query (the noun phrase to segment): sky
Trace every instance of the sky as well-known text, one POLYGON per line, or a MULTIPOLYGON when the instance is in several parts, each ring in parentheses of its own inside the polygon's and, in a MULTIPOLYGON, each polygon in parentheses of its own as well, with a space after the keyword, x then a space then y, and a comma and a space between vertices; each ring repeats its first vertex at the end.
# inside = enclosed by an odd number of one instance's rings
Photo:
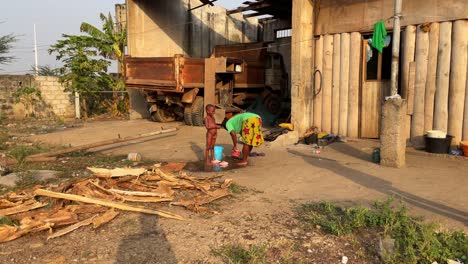
MULTIPOLYGON (((102 13, 108 14, 110 12, 114 17, 114 5, 124 3, 126 0, 18 0, 16 1, 4 1, 0 10, 0 36, 12 33, 17 36, 18 41, 14 43, 9 55, 16 57, 16 60, 8 64, 0 65, 0 74, 22 74, 31 73, 31 68, 34 63, 34 23, 36 26, 36 31, 38 51, 38 65, 49 65, 53 67, 60 67, 60 62, 56 61, 54 55, 49 55, 47 51, 50 45, 55 44, 57 40, 61 38, 62 34, 79 34, 79 27, 82 22, 87 22, 100 28, 101 22, 98 15, 102 13)), ((219 0, 214 4, 230 9, 237 7, 245 0, 219 0)))

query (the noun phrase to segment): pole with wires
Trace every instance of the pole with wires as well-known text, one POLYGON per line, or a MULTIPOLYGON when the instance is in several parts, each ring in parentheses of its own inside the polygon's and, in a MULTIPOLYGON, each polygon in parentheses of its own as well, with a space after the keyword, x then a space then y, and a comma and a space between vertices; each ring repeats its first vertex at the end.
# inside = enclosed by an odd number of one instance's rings
POLYGON ((34 24, 34 45, 35 61, 35 74, 37 77, 38 73, 38 56, 37 43, 36 28, 36 24, 34 24))

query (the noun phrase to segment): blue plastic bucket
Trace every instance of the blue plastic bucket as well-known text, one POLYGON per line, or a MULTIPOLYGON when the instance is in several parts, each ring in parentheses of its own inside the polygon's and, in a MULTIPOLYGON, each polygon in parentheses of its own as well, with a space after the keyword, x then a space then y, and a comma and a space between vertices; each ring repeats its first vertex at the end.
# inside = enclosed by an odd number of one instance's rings
POLYGON ((224 147, 222 146, 214 146, 214 158, 217 160, 222 161, 223 157, 223 153, 224 147))

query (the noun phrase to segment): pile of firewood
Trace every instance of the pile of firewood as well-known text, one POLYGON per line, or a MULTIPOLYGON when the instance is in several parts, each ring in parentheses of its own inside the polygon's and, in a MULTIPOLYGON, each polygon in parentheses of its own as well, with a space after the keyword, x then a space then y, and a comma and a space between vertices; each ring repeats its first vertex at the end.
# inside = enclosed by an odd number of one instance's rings
POLYGON ((202 178, 191 176, 181 170, 182 166, 177 166, 173 166, 147 168, 117 168, 112 170, 99 168, 87 168, 94 173, 92 177, 78 180, 47 190, 39 186, 19 192, 10 192, 0 197, 0 243, 10 241, 29 233, 33 233, 46 230, 50 232, 48 239, 54 238, 64 235, 84 226, 93 224, 94 229, 99 227, 115 218, 122 211, 130 211, 156 215, 163 217, 180 220, 184 220, 185 217, 156 208, 169 205, 181 206, 196 212, 209 211, 209 208, 203 206, 213 201, 231 194, 228 187, 233 181, 229 179, 222 182, 215 181, 220 175, 202 178))

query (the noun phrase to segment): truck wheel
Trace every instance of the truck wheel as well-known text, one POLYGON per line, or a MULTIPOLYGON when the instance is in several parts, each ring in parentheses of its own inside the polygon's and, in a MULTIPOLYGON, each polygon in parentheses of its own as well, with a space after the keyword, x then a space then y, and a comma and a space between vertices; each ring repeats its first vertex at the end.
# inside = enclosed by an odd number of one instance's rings
POLYGON ((194 101, 191 108, 192 118, 192 124, 195 126, 203 126, 204 124, 204 102, 203 97, 199 96, 197 96, 194 101))
POLYGON ((172 122, 176 120, 176 118, 175 114, 165 109, 164 109, 161 108, 156 111, 151 113, 151 120, 157 122, 172 122))
POLYGON ((184 121, 186 125, 191 126, 193 125, 192 118, 192 105, 190 104, 186 104, 184 108, 184 121))

